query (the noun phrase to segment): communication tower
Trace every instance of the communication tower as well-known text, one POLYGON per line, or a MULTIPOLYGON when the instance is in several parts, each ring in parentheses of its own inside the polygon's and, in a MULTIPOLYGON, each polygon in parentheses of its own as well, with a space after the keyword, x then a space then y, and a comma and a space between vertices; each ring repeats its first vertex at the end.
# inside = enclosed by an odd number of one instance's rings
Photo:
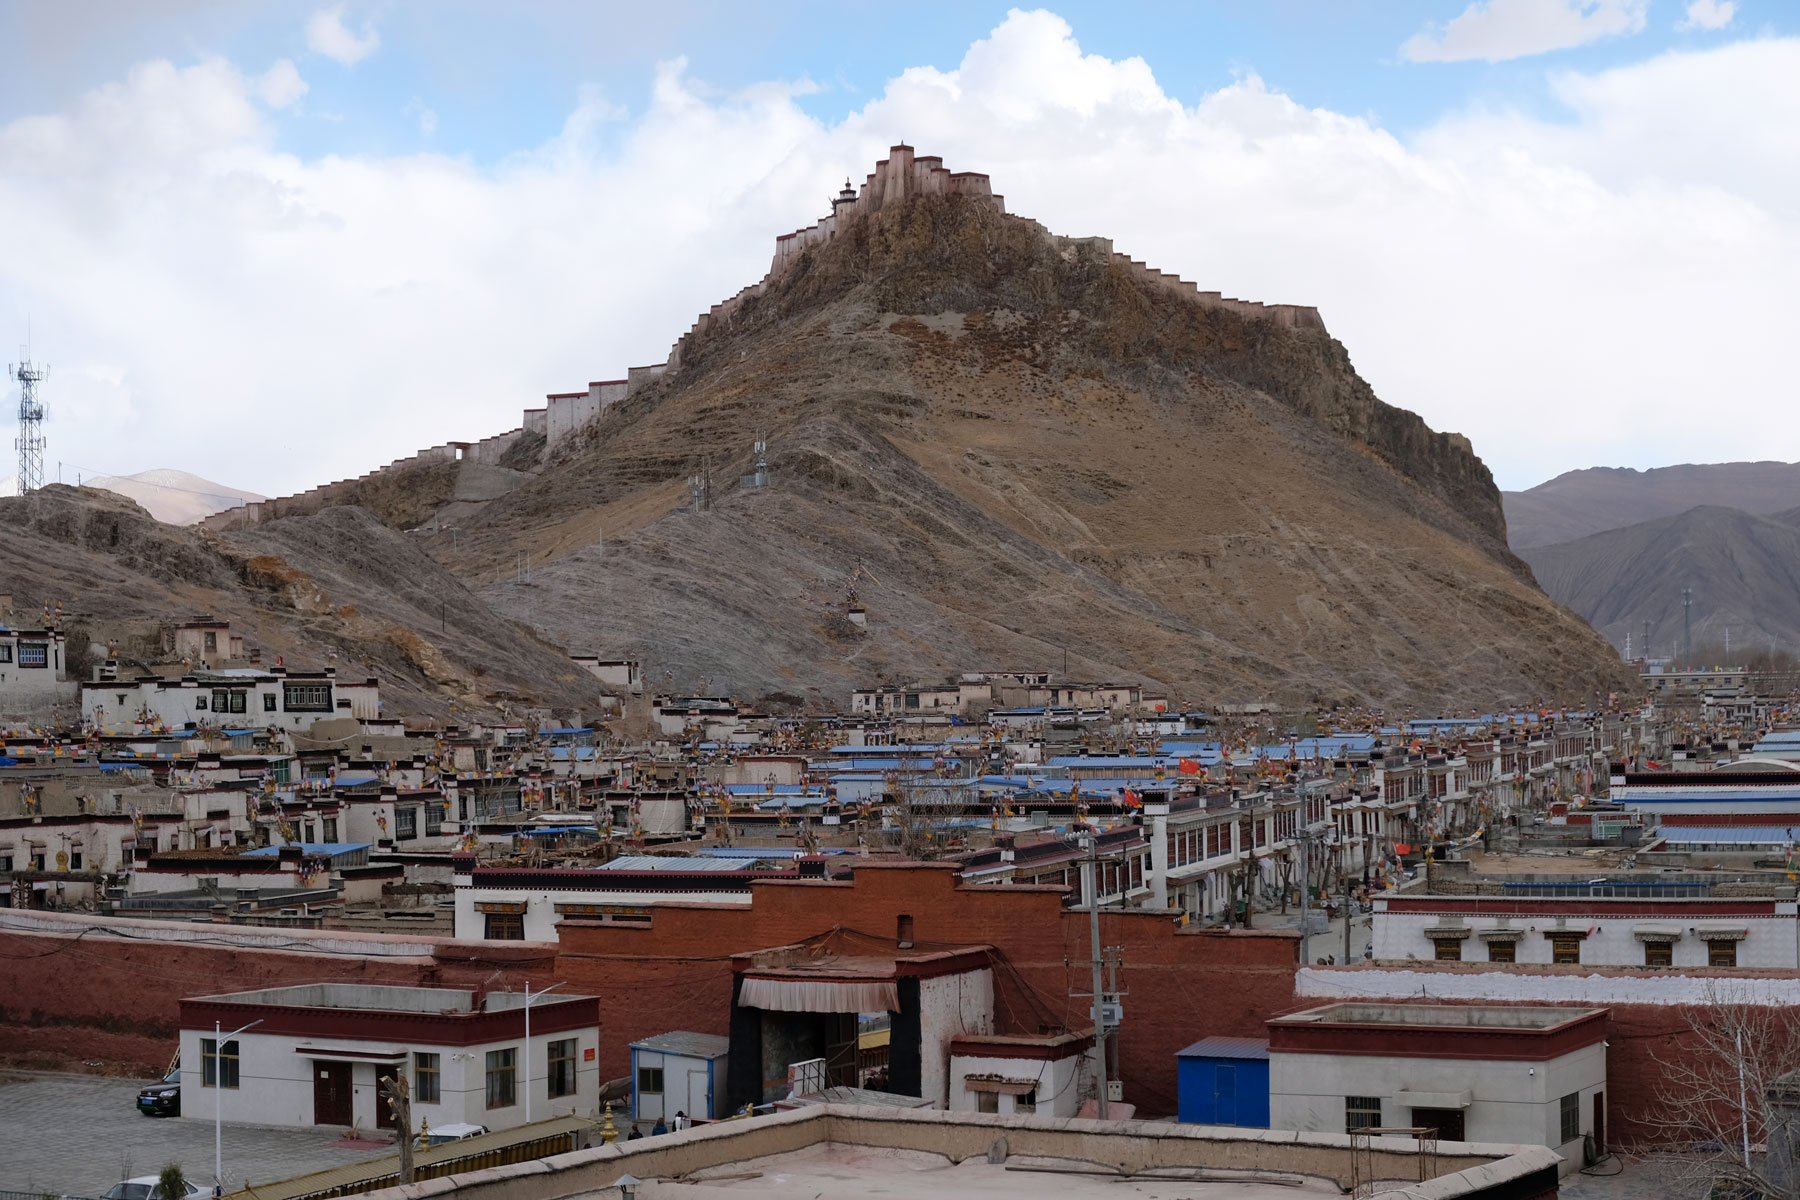
POLYGON ((37 385, 49 376, 48 367, 33 365, 28 346, 21 350, 21 361, 10 367, 11 376, 18 381, 20 390, 18 417, 19 432, 15 442, 18 458, 16 487, 18 494, 23 495, 44 486, 44 453, 46 442, 43 432, 44 408, 37 395, 37 385))

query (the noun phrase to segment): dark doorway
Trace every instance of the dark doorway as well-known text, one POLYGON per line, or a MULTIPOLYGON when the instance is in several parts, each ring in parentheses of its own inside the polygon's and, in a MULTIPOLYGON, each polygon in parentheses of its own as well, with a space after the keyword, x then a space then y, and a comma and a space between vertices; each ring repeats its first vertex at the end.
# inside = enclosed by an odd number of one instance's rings
POLYGON ((1465 1141, 1464 1110, 1449 1108, 1412 1108, 1412 1125, 1416 1127, 1436 1128, 1439 1141, 1465 1141))
POLYGON ((1606 1113, 1604 1092, 1597 1091, 1592 1098, 1593 1124, 1593 1139, 1596 1154, 1604 1154, 1606 1150, 1606 1113))
POLYGON ((347 1127, 353 1124, 353 1110, 351 1068, 350 1063, 313 1060, 314 1074, 314 1123, 318 1125, 347 1127))

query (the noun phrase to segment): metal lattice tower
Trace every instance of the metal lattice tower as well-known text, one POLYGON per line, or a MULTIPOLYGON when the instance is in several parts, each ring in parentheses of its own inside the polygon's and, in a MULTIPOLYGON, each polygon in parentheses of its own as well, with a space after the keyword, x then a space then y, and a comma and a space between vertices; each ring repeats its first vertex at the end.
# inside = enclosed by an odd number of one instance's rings
POLYGON ((21 350, 21 361, 10 368, 11 376, 19 382, 20 396, 18 415, 19 432, 15 442, 18 458, 16 486, 18 495, 24 495, 44 485, 44 453, 46 442, 43 432, 44 408, 37 396, 37 384, 48 377, 48 367, 33 366, 28 347, 21 350))

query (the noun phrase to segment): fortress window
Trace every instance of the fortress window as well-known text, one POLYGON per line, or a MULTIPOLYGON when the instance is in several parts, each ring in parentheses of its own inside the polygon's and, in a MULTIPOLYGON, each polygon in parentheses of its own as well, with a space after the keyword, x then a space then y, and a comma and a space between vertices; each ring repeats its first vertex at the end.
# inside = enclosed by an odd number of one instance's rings
POLYGON ((17 665, 22 668, 45 668, 48 664, 47 644, 19 642, 17 650, 17 665))
POLYGON ((284 684, 283 706, 286 712, 328 712, 333 711, 330 685, 284 684))

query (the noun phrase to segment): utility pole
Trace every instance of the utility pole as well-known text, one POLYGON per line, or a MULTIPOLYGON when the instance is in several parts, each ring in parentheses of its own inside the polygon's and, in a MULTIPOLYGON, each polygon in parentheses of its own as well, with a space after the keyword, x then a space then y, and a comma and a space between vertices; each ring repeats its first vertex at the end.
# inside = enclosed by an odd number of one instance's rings
POLYGON ((1100 1120, 1109 1120, 1108 1095, 1110 1084, 1106 1045, 1107 1030, 1102 978, 1103 950, 1099 938, 1099 908, 1097 834, 1088 834, 1087 839, 1087 856, 1083 863, 1084 888, 1088 898, 1091 963, 1091 995, 1096 1055, 1096 1112, 1100 1120))
POLYGON ((1351 961, 1352 927, 1353 910, 1352 905, 1350 883, 1348 871, 1344 869, 1342 876, 1345 921, 1344 936, 1344 951, 1343 962, 1347 964, 1351 961))
MULTIPOLYGON (((1692 655, 1691 622, 1692 587, 1683 587, 1682 592, 1682 602, 1684 626, 1684 654, 1691 660, 1692 655)), ((1691 662, 1687 665, 1692 666, 1691 662)))
POLYGON ((1299 908, 1300 930, 1300 963, 1303 968, 1310 963, 1309 948, 1309 849, 1311 837, 1310 829, 1303 823, 1298 829, 1300 895, 1299 908))

